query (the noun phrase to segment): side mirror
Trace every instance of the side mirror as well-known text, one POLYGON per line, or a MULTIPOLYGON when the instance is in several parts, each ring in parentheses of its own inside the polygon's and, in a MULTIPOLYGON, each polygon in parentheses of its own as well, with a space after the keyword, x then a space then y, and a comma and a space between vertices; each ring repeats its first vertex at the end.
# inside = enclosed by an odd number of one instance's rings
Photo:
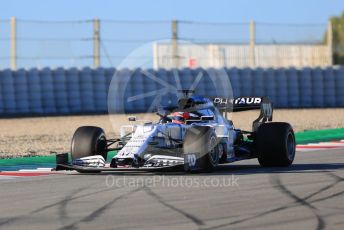
POLYGON ((128 119, 128 121, 132 122, 136 121, 136 116, 129 116, 128 119))
POLYGON ((201 121, 209 121, 214 120, 214 116, 201 116, 201 121))
POLYGON ((159 144, 159 142, 157 141, 151 141, 147 143, 149 144, 148 145, 154 146, 159 144))
POLYGON ((164 110, 158 110, 156 114, 162 117, 165 117, 169 114, 168 111, 164 110))

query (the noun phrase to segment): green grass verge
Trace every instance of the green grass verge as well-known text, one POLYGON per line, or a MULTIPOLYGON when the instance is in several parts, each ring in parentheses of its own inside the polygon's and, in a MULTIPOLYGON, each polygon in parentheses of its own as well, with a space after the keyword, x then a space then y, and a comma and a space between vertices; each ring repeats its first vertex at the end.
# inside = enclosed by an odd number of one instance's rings
POLYGON ((324 141, 339 140, 344 139, 344 128, 340 128, 336 129, 332 129, 316 130, 312 130, 301 132, 296 133, 296 138, 297 144, 302 144, 318 142, 324 141))
POLYGON ((10 158, 0 159, 0 166, 11 166, 15 164, 16 165, 20 165, 41 164, 55 164, 55 155, 51 155, 49 156, 36 156, 26 157, 10 158))
MULTIPOLYGON (((314 142, 337 140, 344 139, 344 128, 337 129, 313 130, 295 133, 296 137, 297 144, 304 144, 314 142)), ((30 166, 34 165, 36 167, 53 167, 55 164, 55 155, 49 155, 51 156, 46 156, 24 157, 16 158, 0 159, 0 167, 4 168, 14 166, 26 166, 30 165, 30 166)), ((108 153, 108 159, 111 159, 116 153, 115 151, 108 153)))
MULTIPOLYGON (((26 157, 12 158, 0 159, 0 167, 9 166, 18 166, 33 165, 39 167, 50 167, 51 165, 55 166, 56 162, 56 158, 55 155, 51 155, 47 156, 36 156, 26 157)), ((108 153, 108 159, 111 159, 116 153, 117 152, 113 151, 108 153)))

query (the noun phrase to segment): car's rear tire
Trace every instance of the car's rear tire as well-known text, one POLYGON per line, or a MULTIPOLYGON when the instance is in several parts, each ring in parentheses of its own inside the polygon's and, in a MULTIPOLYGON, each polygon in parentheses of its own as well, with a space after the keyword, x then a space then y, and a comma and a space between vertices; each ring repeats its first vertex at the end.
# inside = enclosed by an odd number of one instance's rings
POLYGON ((212 172, 217 166, 219 162, 218 141, 216 135, 214 131, 211 127, 203 126, 195 126, 190 128, 186 131, 183 148, 185 154, 192 153, 199 153, 200 157, 198 160, 199 164, 200 172, 212 172))
POLYGON ((290 124, 282 122, 273 122, 269 123, 265 123, 260 126, 256 134, 255 141, 256 150, 258 155, 258 160, 261 166, 266 167, 283 167, 290 166, 294 160, 295 156, 295 136, 292 128, 290 124))
POLYGON ((71 148, 71 155, 73 160, 84 157, 96 155, 102 155, 106 161, 107 155, 107 148, 106 137, 104 132, 101 128, 93 126, 82 126, 77 129, 74 134, 72 139, 71 148))

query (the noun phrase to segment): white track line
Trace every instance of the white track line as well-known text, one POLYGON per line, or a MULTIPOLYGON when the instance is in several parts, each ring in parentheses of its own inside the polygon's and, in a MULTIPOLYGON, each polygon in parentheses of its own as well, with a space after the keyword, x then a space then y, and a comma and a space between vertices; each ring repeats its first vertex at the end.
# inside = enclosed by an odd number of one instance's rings
POLYGON ((312 143, 301 145, 297 145, 296 147, 297 151, 313 151, 318 150, 333 149, 344 148, 344 140, 341 140, 339 141, 322 142, 318 143, 312 143))
POLYGON ((38 168, 36 169, 21 169, 17 171, 26 172, 51 172, 53 168, 38 168))

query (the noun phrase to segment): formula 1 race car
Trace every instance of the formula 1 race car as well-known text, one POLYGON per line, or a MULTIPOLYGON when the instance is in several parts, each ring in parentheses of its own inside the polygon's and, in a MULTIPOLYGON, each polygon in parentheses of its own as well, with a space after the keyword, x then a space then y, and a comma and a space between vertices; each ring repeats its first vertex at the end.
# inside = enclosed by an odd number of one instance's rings
POLYGON ((212 99, 196 96, 189 96, 190 92, 185 91, 183 97, 179 99, 176 106, 165 107, 158 110, 159 121, 155 123, 151 122, 146 122, 139 124, 135 117, 129 117, 130 125, 121 126, 121 137, 114 139, 107 139, 102 128, 91 126, 83 126, 78 128, 73 135, 71 146, 71 162, 68 162, 67 154, 57 155, 57 169, 72 169, 82 172, 123 171, 179 170, 203 172, 210 172, 216 169, 217 165, 247 159, 257 158, 262 167, 272 167, 291 166, 295 156, 295 136, 291 125, 283 122, 272 122, 273 108, 267 97, 243 97, 232 99, 216 97, 212 99), (260 116, 253 122, 251 131, 245 131, 235 128, 232 121, 227 118, 228 111, 236 112, 260 108, 260 116), (106 161, 109 151, 119 151, 107 164, 106 161))

